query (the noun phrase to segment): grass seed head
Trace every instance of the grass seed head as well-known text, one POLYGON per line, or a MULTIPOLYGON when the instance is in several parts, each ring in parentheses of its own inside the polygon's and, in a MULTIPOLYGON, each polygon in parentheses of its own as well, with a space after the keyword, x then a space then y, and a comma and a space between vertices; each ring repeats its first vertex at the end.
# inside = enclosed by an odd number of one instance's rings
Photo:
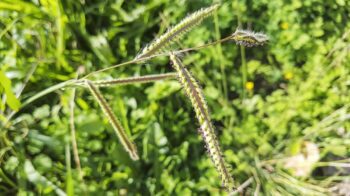
POLYGON ((199 133, 200 133, 205 143, 205 146, 209 156, 214 164, 216 169, 220 175, 223 185, 229 192, 233 190, 234 186, 234 182, 232 177, 230 174, 230 170, 225 161, 222 155, 221 149, 218 140, 216 136, 214 127, 211 122, 209 111, 202 92, 200 86, 192 75, 183 64, 179 58, 171 53, 170 58, 173 64, 174 69, 178 72, 178 79, 180 83, 181 83, 186 94, 188 96, 195 111, 197 119, 200 125, 199 133))
POLYGON ((251 47, 261 45, 263 45, 267 43, 269 39, 267 35, 263 33, 259 33, 247 30, 242 30, 238 29, 232 35, 232 40, 234 40, 237 44, 242 45, 247 47, 251 47))
POLYGON ((148 57, 152 55, 156 54, 163 49, 168 46, 183 35, 188 32, 194 27, 199 24, 206 18, 211 15, 214 11, 218 9, 219 5, 220 4, 215 4, 211 6, 206 8, 203 8, 189 15, 176 25, 171 28, 168 29, 168 31, 152 42, 142 50, 140 54, 136 56, 136 59, 148 57))

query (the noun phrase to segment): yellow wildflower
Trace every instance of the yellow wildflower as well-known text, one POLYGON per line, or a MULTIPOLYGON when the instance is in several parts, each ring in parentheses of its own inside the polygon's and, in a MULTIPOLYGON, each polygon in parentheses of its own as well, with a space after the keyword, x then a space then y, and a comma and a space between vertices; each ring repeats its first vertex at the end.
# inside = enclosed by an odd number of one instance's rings
POLYGON ((282 22, 280 25, 280 26, 283 30, 287 30, 289 28, 289 24, 286 22, 282 22))
POLYGON ((286 72, 284 75, 284 78, 287 80, 291 80, 293 77, 293 73, 289 71, 290 72, 286 72))
POLYGON ((245 88, 250 91, 253 90, 254 86, 254 83, 250 81, 248 81, 247 83, 246 81, 245 88))

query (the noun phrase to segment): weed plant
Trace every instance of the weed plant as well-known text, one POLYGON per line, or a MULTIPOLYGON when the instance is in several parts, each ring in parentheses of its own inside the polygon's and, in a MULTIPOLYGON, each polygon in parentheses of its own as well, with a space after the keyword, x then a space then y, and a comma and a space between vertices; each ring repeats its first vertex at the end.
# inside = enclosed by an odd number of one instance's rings
MULTIPOLYGON (((79 3, 40 1, 40 6, 24 1, 17 1, 16 5, 6 0, 0 3, 1 14, 15 20, 2 20, 3 29, 0 34, 4 51, 0 55, 7 55, 0 70, 1 114, 0 190, 6 194, 23 194, 29 190, 34 194, 83 195, 103 191, 107 194, 138 194, 142 193, 163 195, 170 194, 188 195, 193 194, 227 194, 307 195, 345 194, 348 186, 347 175, 349 148, 349 107, 347 102, 349 63, 348 49, 349 31, 340 28, 341 38, 330 38, 335 44, 329 49, 317 42, 313 46, 320 54, 299 60, 297 54, 288 56, 298 62, 307 62, 301 71, 290 66, 291 59, 284 59, 284 55, 293 50, 289 48, 290 35, 272 26, 266 26, 273 42, 266 46, 270 40, 266 34, 243 29, 239 18, 237 26, 222 39, 218 27, 229 24, 221 14, 226 13, 230 4, 215 4, 192 13, 165 31, 170 22, 166 21, 156 38, 134 56, 128 55, 130 44, 124 37, 118 40, 118 56, 130 60, 110 66, 110 62, 116 61, 105 38, 120 33, 111 31, 88 37, 95 29, 85 29, 86 16, 73 10, 79 9, 79 3), (29 61, 31 65, 24 77, 24 82, 13 91, 14 80, 10 80, 7 69, 11 70, 11 59, 20 64, 29 61), (61 81, 39 92, 33 86, 22 96, 23 91, 29 81, 44 82, 35 76, 38 72, 61 81), (272 49, 273 57, 259 55, 270 63, 283 63, 284 67, 278 70, 257 60, 246 60, 246 52, 258 53, 272 49), (241 73, 231 73, 233 67, 226 68, 232 55, 240 54, 241 73), (85 44, 95 60, 79 64, 85 53, 75 49, 77 44, 85 44), (16 56, 17 51, 24 51, 28 47, 38 48, 36 58, 32 60, 24 54, 24 60, 16 56), (198 26, 213 14, 214 22, 209 31, 198 26), (54 74, 41 66, 50 64, 53 70, 61 70, 63 74, 54 74), (19 21, 28 24, 28 29, 43 28, 36 31, 26 31, 26 27, 16 27, 19 21), (23 43, 17 36, 30 36, 36 41, 23 43), (46 100, 58 100, 60 104, 38 106, 46 100), (95 61, 107 66, 96 71, 91 64, 95 61), (213 30, 217 41, 209 41, 207 34, 213 30), (47 37, 46 33, 52 24, 57 31, 47 37), (201 35, 186 41, 187 35, 191 36, 191 30, 201 35), (104 130, 114 129, 118 142, 109 133, 104 130), (195 45, 181 50, 175 45, 195 45), (146 88, 147 98, 137 92, 146 88), (33 116, 26 114, 30 109, 36 107, 33 116), (41 23, 48 15, 52 23, 41 23), (189 101, 182 101, 181 89, 189 101), (264 90, 263 84, 268 83, 272 89, 264 90), (53 96, 52 92, 59 92, 60 100, 53 96), (185 131, 188 135, 185 140, 180 137, 185 131), (233 43, 240 45, 240 51, 233 47, 233 43), (97 103, 101 112, 92 109, 97 103), (203 155, 203 148, 207 150, 208 158, 203 155), (129 68, 134 76, 126 76, 129 68), (198 141, 196 128, 203 142, 198 141), (264 97, 254 93, 263 91, 264 97), (200 83, 196 78, 207 78, 200 83), (70 64, 78 65, 75 71, 70 64), (281 87, 273 86, 280 81, 281 87), (216 73, 211 78, 207 73, 216 73), (70 35, 66 34, 66 29, 70 29, 70 35), (208 70, 207 64, 214 64, 208 70), (168 100, 176 99, 170 105, 168 100), (225 51, 226 44, 231 49, 225 51), (47 50, 52 52, 46 56, 47 50)), ((158 4, 154 2, 126 14, 117 2, 113 8, 125 22, 131 22, 146 9, 150 9, 158 4)), ((292 38, 298 40, 291 43, 294 50, 303 49, 303 43, 311 42, 312 37, 303 34, 292 38)), ((285 21, 277 24, 277 19, 272 17, 272 23, 287 31, 291 24, 285 21)), ((231 4, 239 16, 243 8, 237 0, 231 4)), ((105 21, 99 18, 95 24, 98 28, 105 21)), ((103 3, 96 3, 98 8, 107 10, 103 3)), ((99 12, 92 6, 86 12, 99 12)), ((134 42, 144 42, 142 36, 134 42)), ((350 13, 342 8, 345 15, 350 13)), ((314 36, 322 33, 314 31, 314 36)), ((311 25, 320 25, 316 22, 311 25)))

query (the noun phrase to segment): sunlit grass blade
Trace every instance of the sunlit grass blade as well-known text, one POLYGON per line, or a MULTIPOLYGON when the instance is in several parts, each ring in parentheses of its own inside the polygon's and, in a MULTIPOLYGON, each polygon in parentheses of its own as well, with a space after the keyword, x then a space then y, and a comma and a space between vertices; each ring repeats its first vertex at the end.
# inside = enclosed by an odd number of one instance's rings
POLYGON ((56 194, 60 196, 66 196, 65 192, 45 177, 42 175, 37 171, 29 160, 26 160, 24 164, 24 170, 27 177, 29 181, 38 186, 41 186, 45 188, 50 188, 55 191, 56 194))

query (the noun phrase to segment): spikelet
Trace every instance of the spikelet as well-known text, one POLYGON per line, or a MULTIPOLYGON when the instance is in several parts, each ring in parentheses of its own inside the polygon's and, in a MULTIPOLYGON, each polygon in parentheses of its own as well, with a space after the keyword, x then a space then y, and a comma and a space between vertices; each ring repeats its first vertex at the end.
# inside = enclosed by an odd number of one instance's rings
POLYGON ((235 41, 237 44, 242 45, 247 47, 251 47, 255 46, 262 45, 268 42, 269 39, 267 35, 263 33, 257 33, 252 31, 246 30, 241 30, 237 29, 232 35, 232 37, 231 39, 235 41))
MULTIPOLYGON (((142 76, 138 76, 125 78, 121 78, 108 80, 104 80, 90 81, 91 83, 97 87, 106 87, 114 85, 121 85, 136 84, 152 82, 160 80, 163 80, 176 77, 178 75, 175 73, 166 73, 164 74, 158 74, 142 76)), ((80 85, 84 85, 86 81, 78 80, 75 83, 75 84, 80 85)))
POLYGON ((112 111, 111 107, 108 104, 99 90, 91 81, 87 80, 85 82, 89 89, 92 94, 99 104, 104 113, 105 114, 116 133, 123 146, 133 160, 138 160, 139 158, 135 144, 130 140, 129 139, 124 129, 119 121, 112 111))
POLYGON ((139 55, 137 55, 135 59, 144 58, 144 57, 148 57, 155 54, 178 38, 178 37, 187 32, 193 27, 199 24, 206 18, 212 14, 219 6, 219 4, 215 4, 207 8, 203 8, 195 12, 188 16, 179 23, 173 27, 168 30, 165 34, 156 39, 143 49, 139 55))
POLYGON ((223 158, 219 143, 215 134, 215 131, 211 121, 208 108, 206 103, 201 89, 199 85, 195 79, 191 74, 184 66, 178 57, 171 53, 170 57, 174 68, 178 74, 178 79, 180 83, 181 83, 186 94, 189 98, 194 109, 196 114, 196 117, 200 125, 199 131, 205 143, 208 153, 218 172, 221 176, 223 186, 229 191, 232 191, 234 188, 234 182, 232 177, 229 172, 229 169, 223 158))

